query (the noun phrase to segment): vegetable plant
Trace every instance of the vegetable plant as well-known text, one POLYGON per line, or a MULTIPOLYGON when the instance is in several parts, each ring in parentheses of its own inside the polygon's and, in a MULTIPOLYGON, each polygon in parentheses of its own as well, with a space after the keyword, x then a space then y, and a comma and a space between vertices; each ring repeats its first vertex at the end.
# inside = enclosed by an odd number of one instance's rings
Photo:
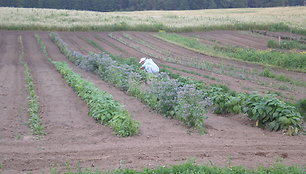
POLYGON ((74 90, 78 95, 80 97, 86 102, 89 108, 89 115, 91 116, 103 124, 108 125, 115 131, 117 135, 124 137, 135 135, 139 132, 139 123, 132 119, 128 113, 119 102, 115 101, 110 94, 100 90, 91 83, 82 78, 82 77, 71 70, 66 63, 54 61, 51 61, 67 82, 74 90))

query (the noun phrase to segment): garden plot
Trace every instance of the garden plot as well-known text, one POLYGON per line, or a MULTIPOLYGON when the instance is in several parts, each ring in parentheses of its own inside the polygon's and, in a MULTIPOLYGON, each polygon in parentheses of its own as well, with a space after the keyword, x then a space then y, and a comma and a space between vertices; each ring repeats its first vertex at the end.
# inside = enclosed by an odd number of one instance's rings
MULTIPOLYGON (((163 41, 152 36, 152 33, 130 32, 114 32, 109 35, 118 40, 118 46, 122 46, 121 49, 126 49, 127 46, 139 52, 135 57, 139 57, 139 53, 155 58, 159 64, 161 64, 172 67, 173 69, 186 71, 180 73, 205 81, 210 84, 220 83, 228 86, 235 91, 248 91, 246 92, 258 91, 264 93, 275 93, 281 95, 281 97, 287 100, 292 101, 305 98, 306 94, 302 91, 306 91, 304 86, 298 86, 287 82, 283 82, 261 76, 259 75, 264 71, 264 67, 258 65, 240 62, 233 60, 221 59, 204 55, 163 41), (217 79, 217 81, 211 81, 211 79, 203 78, 203 74, 205 77, 209 76, 217 79), (192 75, 185 74, 187 70, 192 72, 192 75), (122 43, 126 44, 123 48, 122 43), (200 76, 195 74, 201 74, 200 76)), ((306 81, 304 73, 293 72, 275 68, 272 68, 271 71, 276 74, 285 75, 291 78, 295 81, 306 81)))
MULTIPOLYGON (((10 84, 10 79, 23 78, 23 71, 14 71, 19 64, 17 59, 18 55, 18 38, 21 33, 24 42, 25 58, 29 63, 38 91, 39 98, 42 105, 42 117, 45 124, 47 134, 41 139, 27 138, 18 140, 6 138, 13 134, 8 131, 1 132, 0 143, 0 161, 2 165, 1 172, 10 173, 30 172, 34 173, 49 172, 51 168, 56 168, 60 171, 78 166, 90 168, 109 169, 116 169, 124 167, 136 169, 182 163, 188 159, 195 158, 196 163, 212 163, 219 166, 226 166, 229 162, 233 165, 242 165, 253 168, 259 165, 272 165, 277 158, 283 158, 283 164, 293 165, 297 164, 304 165, 306 153, 305 148, 306 136, 298 136, 292 137, 284 135, 280 132, 270 132, 250 126, 250 121, 241 115, 229 115, 223 118, 210 113, 206 122, 208 134, 200 135, 194 132, 190 132, 177 121, 167 119, 154 112, 133 97, 127 95, 118 89, 100 80, 97 76, 82 70, 69 63, 70 67, 79 74, 103 90, 112 94, 115 99, 122 103, 140 124, 140 135, 127 138, 120 138, 115 136, 110 129, 97 123, 87 115, 88 111, 85 104, 80 100, 68 86, 40 50, 33 34, 40 36, 46 45, 50 57, 58 61, 69 61, 66 57, 61 54, 55 44, 51 41, 46 32, 26 32, 0 31, 0 43, 11 43, 9 44, 1 44, 0 51, 6 56, 0 59, 1 65, 1 84, 10 84), (11 78, 5 78, 9 75, 7 72, 14 74, 11 78)), ((10 121, 17 118, 12 114, 4 112, 1 116, 1 129, 14 128, 16 123, 10 121)), ((89 43, 79 41, 68 47, 83 50, 88 47, 89 43)), ((1 88, 1 93, 6 92, 8 96, 20 94, 13 84, 7 87, 15 90, 5 90, 1 88)), ((6 106, 11 109, 16 105, 14 101, 9 101, 6 106)), ((7 98, 1 98, 2 103, 6 102, 7 98)), ((26 98, 23 103, 26 107, 26 98)))

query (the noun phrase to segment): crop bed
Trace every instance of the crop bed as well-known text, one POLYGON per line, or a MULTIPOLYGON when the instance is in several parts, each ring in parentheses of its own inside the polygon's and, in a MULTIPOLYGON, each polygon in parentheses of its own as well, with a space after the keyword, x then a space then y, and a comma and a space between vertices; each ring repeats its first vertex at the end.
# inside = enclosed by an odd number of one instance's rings
MULTIPOLYGON (((306 137, 301 135, 297 136, 287 136, 280 132, 272 132, 255 127, 254 123, 241 114, 219 116, 208 112, 208 119, 204 122, 208 133, 203 135, 189 130, 179 122, 175 120, 168 119, 153 111, 135 98, 108 84, 95 75, 85 71, 75 66, 65 57, 51 40, 48 32, 0 31, 0 49, 2 55, 0 61, 0 101, 1 105, 0 142, 0 171, 6 173, 31 172, 48 172, 53 168, 63 171, 77 166, 89 168, 109 169, 126 168, 141 169, 145 167, 151 167, 182 163, 193 157, 198 164, 211 163, 219 166, 234 165, 241 165, 252 168, 261 165, 265 166, 272 165, 277 159, 282 158, 284 164, 293 165, 305 165, 306 157, 306 137), (126 138, 117 137, 109 127, 99 124, 92 118, 88 116, 88 109, 85 102, 81 100, 67 84, 42 52, 35 38, 35 34, 39 36, 45 44, 50 57, 56 61, 65 61, 77 73, 100 89, 110 94, 126 108, 133 119, 139 122, 139 135, 126 138), (37 91, 41 108, 41 117, 45 135, 38 139, 25 124, 28 118, 26 109, 27 105, 27 98, 22 64, 19 63, 20 46, 19 37, 23 39, 24 60, 28 63, 37 91)), ((219 83, 228 85, 232 90, 249 92, 254 89, 263 93, 269 90, 282 93, 282 98, 294 101, 305 97, 305 87, 262 77, 255 74, 243 74, 251 77, 243 80, 230 74, 242 74, 238 69, 255 70, 260 71, 264 69, 262 66, 229 60, 218 59, 188 50, 161 40, 153 36, 156 33, 126 32, 105 33, 87 32, 59 32, 60 37, 67 43, 69 48, 85 54, 102 51, 94 46, 92 41, 111 54, 126 57, 155 56, 157 63, 176 73, 202 80, 208 84, 219 83), (211 69, 200 69, 182 63, 192 61, 210 62, 211 69), (279 85, 287 86, 290 90, 280 90, 279 85), (170 61, 174 57, 181 62, 170 61), (225 64, 221 68, 215 64, 225 64), (257 83, 262 81, 264 85, 257 83)), ((299 81, 306 81, 305 73, 294 72, 276 68, 272 68, 273 73, 285 74, 299 81)), ((230 38, 241 36, 236 33, 224 31, 228 35, 232 34, 230 38)), ((238 43, 247 42, 249 35, 238 43)), ((249 45, 261 49, 258 44, 249 45)), ((219 33, 214 40, 218 40, 219 33)), ((258 40, 263 41, 255 38, 252 43, 258 40)))

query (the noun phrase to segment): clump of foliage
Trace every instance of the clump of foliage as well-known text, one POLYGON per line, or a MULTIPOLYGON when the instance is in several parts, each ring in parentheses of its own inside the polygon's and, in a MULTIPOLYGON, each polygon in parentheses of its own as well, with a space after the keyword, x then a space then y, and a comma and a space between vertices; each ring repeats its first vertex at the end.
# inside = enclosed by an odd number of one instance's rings
POLYGON ((159 112, 163 113, 168 117, 172 117, 172 119, 175 115, 175 112, 174 107, 176 106, 177 102, 177 97, 180 84, 176 79, 170 79, 166 74, 153 79, 149 93, 154 96, 156 97, 157 103, 156 107, 159 112))
POLYGON ((242 103, 245 98, 245 96, 244 94, 240 94, 238 95, 234 93, 230 94, 232 93, 224 92, 226 91, 222 88, 218 87, 212 87, 207 93, 211 98, 214 105, 214 113, 219 114, 224 114, 233 113, 238 114, 241 112, 242 108, 242 103))
POLYGON ((257 94, 251 94, 245 101, 243 111, 249 115, 247 116, 253 120, 258 120, 258 126, 266 128, 273 131, 282 130, 295 130, 291 134, 296 133, 301 129, 301 117, 300 113, 296 109, 296 108, 282 101, 275 97, 270 95, 263 97, 257 94))
POLYGON ((204 114, 206 114, 208 107, 211 106, 211 102, 210 98, 206 97, 204 92, 195 88, 195 85, 185 85, 181 87, 177 93, 177 100, 176 104, 174 108, 176 115, 178 119, 183 121, 187 126, 196 128, 200 130, 204 128, 204 124, 203 120, 207 118, 204 114))

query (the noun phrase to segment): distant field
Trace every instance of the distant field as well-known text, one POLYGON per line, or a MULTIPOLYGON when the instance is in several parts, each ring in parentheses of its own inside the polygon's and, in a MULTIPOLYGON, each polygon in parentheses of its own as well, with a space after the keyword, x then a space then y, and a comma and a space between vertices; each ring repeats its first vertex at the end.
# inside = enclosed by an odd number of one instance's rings
POLYGON ((122 12, 94 12, 84 11, 62 10, 40 9, 10 8, 0 7, 0 29, 21 30, 51 30, 74 31, 107 31, 122 30, 153 31, 163 30, 172 31, 200 31, 220 29, 252 29, 283 30, 293 30, 293 32, 306 33, 306 7, 289 7, 267 8, 222 9, 197 10, 189 11, 156 11, 122 12))

